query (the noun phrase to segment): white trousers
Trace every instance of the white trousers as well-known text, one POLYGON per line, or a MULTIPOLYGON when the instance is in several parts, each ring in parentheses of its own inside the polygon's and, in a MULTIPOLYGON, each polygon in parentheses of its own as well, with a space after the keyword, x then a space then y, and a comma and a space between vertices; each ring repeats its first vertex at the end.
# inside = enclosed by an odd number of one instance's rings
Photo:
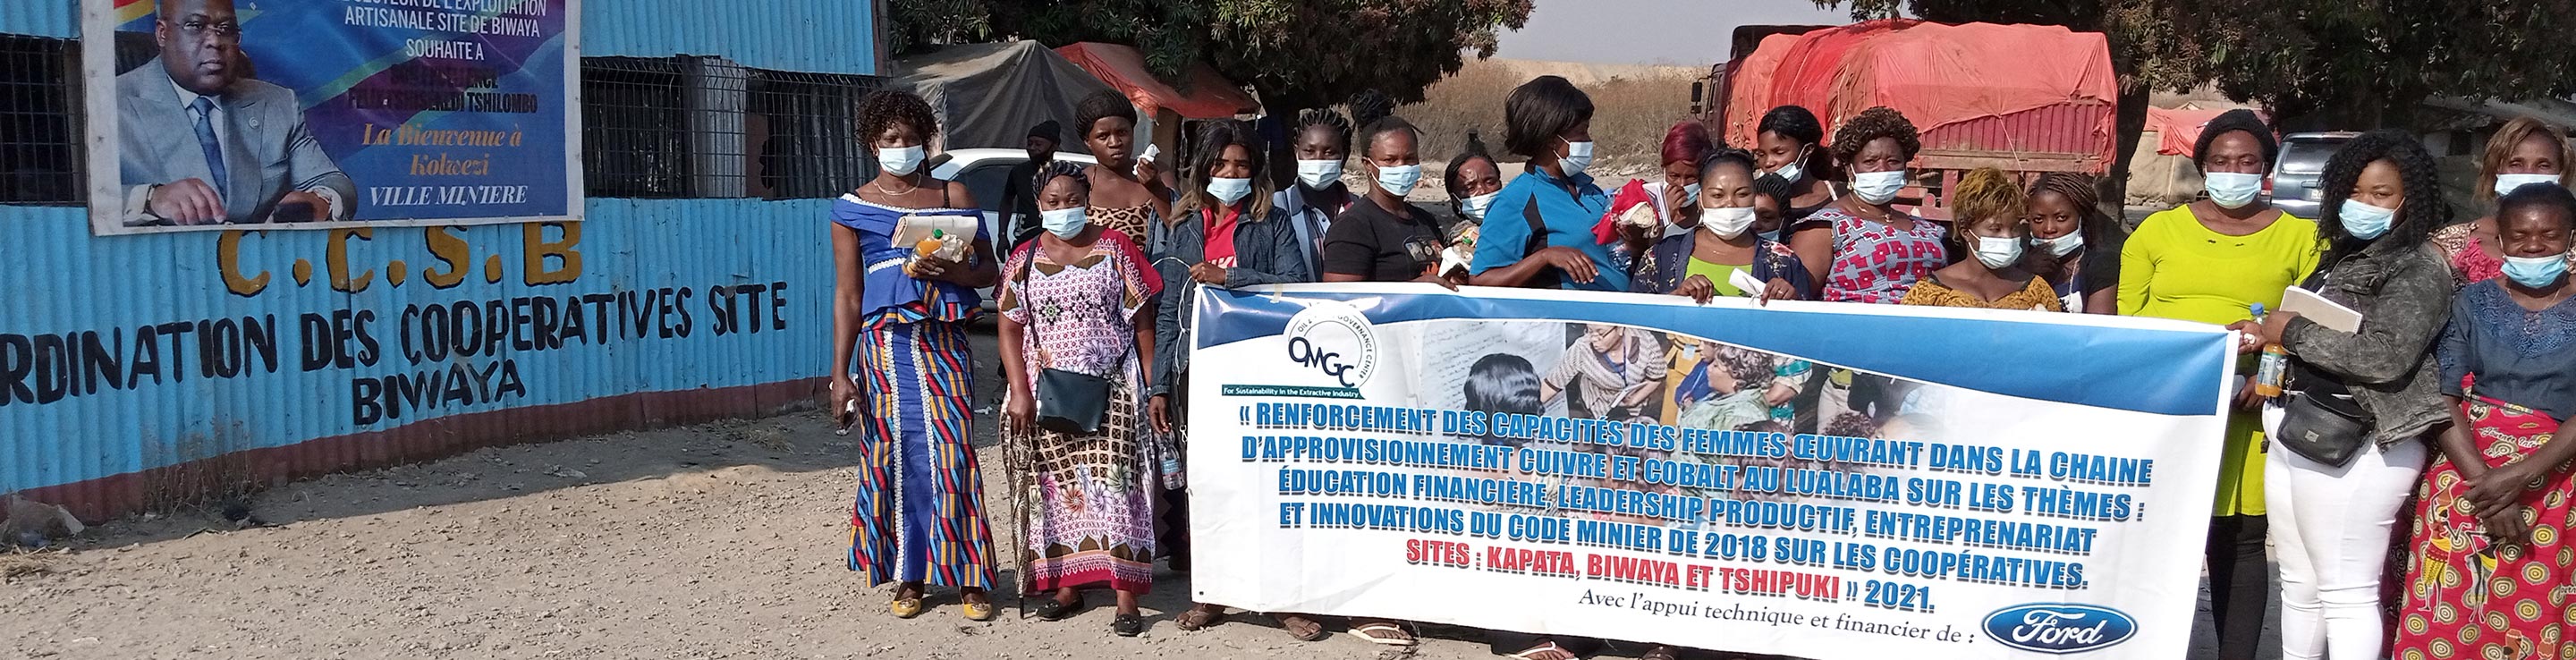
POLYGON ((2286 660, 2377 660, 2384 657, 2384 630, 2380 607, 2381 581, 2397 513, 2423 472, 2428 448, 2419 440, 2406 440, 2387 447, 2368 446, 2339 469, 2305 458, 2274 443, 2268 452, 2265 480, 2270 529, 2280 570, 2282 657, 2286 660))

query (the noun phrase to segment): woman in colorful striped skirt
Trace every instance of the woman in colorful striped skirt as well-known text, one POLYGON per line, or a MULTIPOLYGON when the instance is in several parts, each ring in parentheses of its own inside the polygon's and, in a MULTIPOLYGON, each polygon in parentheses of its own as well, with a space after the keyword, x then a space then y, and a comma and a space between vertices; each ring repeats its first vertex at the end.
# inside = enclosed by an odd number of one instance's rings
POLYGON ((833 335, 832 410, 844 427, 856 426, 859 478, 848 567, 867 573, 872 584, 899 581, 890 610, 903 619, 923 613, 927 585, 959 588, 966 618, 986 622, 997 614, 986 592, 996 582, 991 536, 983 510, 979 470, 970 443, 971 354, 964 325, 982 311, 975 289, 993 284, 998 271, 974 201, 963 184, 934 179, 923 169, 924 147, 938 129, 929 107, 917 95, 881 90, 862 100, 858 128, 875 152, 883 173, 834 203, 832 239, 837 270, 833 335), (897 226, 906 217, 958 216, 977 227, 970 251, 957 261, 917 254, 914 245, 894 245, 897 226))

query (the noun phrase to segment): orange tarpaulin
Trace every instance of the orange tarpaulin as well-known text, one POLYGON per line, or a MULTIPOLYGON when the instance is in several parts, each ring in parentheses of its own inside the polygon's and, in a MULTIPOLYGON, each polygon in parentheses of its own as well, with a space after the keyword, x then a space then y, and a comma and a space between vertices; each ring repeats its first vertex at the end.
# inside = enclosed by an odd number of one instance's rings
MULTIPOLYGON (((1725 119, 1728 140, 1750 148, 1762 113, 1778 105, 1799 105, 1815 112, 1824 123, 1828 142, 1837 124, 1872 106, 1887 106, 1902 112, 1922 133, 1931 134, 1946 126, 2060 105, 2116 104, 2116 80, 2109 63, 2106 38, 2101 33, 2075 32, 2058 26, 1971 24, 1952 25, 1900 19, 1871 21, 1795 35, 1776 35, 1764 39, 1735 71, 1725 119)), ((2102 163, 2111 159, 2111 113, 2101 112, 2098 127, 2086 127, 2100 138, 2080 140, 2087 152, 2098 151, 2102 163)))
POLYGON ((1160 81, 1149 72, 1141 52, 1129 46, 1091 42, 1083 42, 1056 48, 1056 53, 1126 94, 1137 107, 1150 117, 1158 109, 1169 109, 1186 118, 1197 119, 1227 118, 1257 112, 1260 107, 1255 100, 1206 64, 1197 62, 1190 67, 1185 85, 1190 91, 1186 94, 1160 81))

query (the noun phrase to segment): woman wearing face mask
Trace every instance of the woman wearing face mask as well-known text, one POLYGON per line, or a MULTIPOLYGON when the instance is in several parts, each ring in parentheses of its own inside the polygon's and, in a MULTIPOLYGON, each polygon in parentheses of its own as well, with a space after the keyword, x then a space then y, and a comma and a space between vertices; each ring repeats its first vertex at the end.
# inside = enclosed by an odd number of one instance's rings
MULTIPOLYGON (((2525 184, 2576 185, 2576 147, 2560 129, 2530 118, 2517 118, 2502 125, 2489 141, 2472 194, 2481 204, 2494 200, 2525 184)), ((2493 280, 2500 275, 2504 255, 2493 215, 2470 222, 2442 228, 2431 239, 2448 257, 2457 285, 2493 280)))
POLYGON ((1950 195, 1951 207, 1958 218, 1951 248, 1973 256, 1938 270, 1915 283, 1900 303, 1910 305, 2022 310, 2063 311, 2063 306, 2047 282, 2022 267, 2030 230, 2024 220, 2029 204, 2021 189, 2000 170, 1981 167, 1966 174, 1950 195))
POLYGON ((2287 311, 2273 312, 2257 330, 2266 344, 2282 345, 2294 360, 2287 405, 2300 413, 2285 421, 2266 458, 2266 499, 2269 515, 2288 524, 2273 529, 2281 582, 2283 658, 2384 658, 2380 584, 2398 511, 2423 469, 2429 435, 2449 422, 2431 349, 2449 315, 2453 287, 2443 256, 2425 241, 2434 228, 2450 222, 2433 157, 2405 131, 2378 130, 2356 137, 2327 161, 2320 182, 2325 199, 2342 201, 2326 208, 2318 224, 2328 254, 2307 287, 2362 314, 2355 332, 2331 329, 2287 311), (2307 413, 2326 411, 2362 423, 2331 433, 2307 413))
POLYGON ((1685 296, 1704 303, 1716 296, 1803 300, 1811 286, 1795 254, 1787 246, 1761 238, 1755 230, 1763 195, 1756 189, 1752 155, 1740 150, 1724 149, 1708 156, 1696 167, 1701 193, 1692 204, 1701 210, 1694 214, 1677 217, 1676 224, 1689 232, 1659 239, 1636 263, 1630 291, 1685 296), (1738 271, 1763 284, 1760 289, 1748 291, 1736 284, 1738 271))
POLYGON ((1444 187, 1451 198, 1454 210, 1460 221, 1470 224, 1480 224, 1503 187, 1499 166, 1478 136, 1471 131, 1461 152, 1451 158, 1443 180, 1444 187))
POLYGON ((1089 222, 1123 234, 1140 245, 1149 238, 1149 228, 1160 225, 1160 218, 1170 217, 1169 197, 1157 191, 1163 187, 1153 178, 1151 168, 1136 162, 1134 132, 1137 117, 1131 101, 1115 91, 1103 90, 1081 100, 1076 107, 1078 135, 1099 164, 1084 170, 1090 186, 1089 222))
POLYGON ((1838 127, 1833 144, 1834 155, 1852 174, 1851 193, 1808 216, 1806 222, 1824 229, 1796 231, 1790 242, 1822 289, 1822 301, 1895 304, 1919 278, 1948 263, 1944 228, 1893 208, 1893 202, 1906 184, 1909 163, 1921 147, 1915 127, 1894 109, 1874 106, 1838 127))
POLYGON ((853 514, 853 541, 847 565, 870 576, 871 584, 899 581, 890 610, 905 619, 923 614, 927 585, 959 588, 965 616, 983 622, 996 616, 987 592, 996 580, 989 528, 982 509, 979 470, 971 446, 972 355, 965 326, 982 311, 976 290, 997 280, 989 237, 983 234, 977 205, 963 184, 931 178, 924 169, 925 146, 939 131, 932 111, 922 98, 892 89, 869 94, 859 105, 857 130, 874 151, 881 173, 834 203, 832 241, 836 267, 830 409, 844 428, 856 426, 860 482, 853 514), (963 262, 916 254, 915 246, 893 244, 905 216, 951 216, 978 225, 971 249, 963 262))
POLYGON ((1035 612, 1044 620, 1062 620, 1085 608, 1081 588, 1105 585, 1117 593, 1112 631, 1126 637, 1144 632, 1136 600, 1151 589, 1155 540, 1151 532, 1163 461, 1160 454, 1173 448, 1153 441, 1137 411, 1155 357, 1154 308, 1163 283, 1127 235, 1087 222, 1088 180, 1078 167, 1060 161, 1040 172, 1038 202, 1044 233, 1012 254, 998 305, 1003 314, 998 337, 1006 375, 1005 436, 1033 473, 1028 483, 1014 484, 1035 516, 1025 524, 1031 595, 1051 596, 1035 612), (1038 375, 1050 369, 1100 377, 1110 383, 1106 420, 1094 434, 1066 433, 1037 427, 1037 412, 1054 404, 1039 400, 1038 375))
POLYGON ((1414 281, 1455 284, 1434 271, 1446 246, 1436 219, 1428 212, 1404 201, 1421 180, 1417 128, 1399 117, 1388 116, 1364 128, 1363 166, 1375 184, 1362 201, 1345 212, 1345 219, 1326 236, 1322 282, 1391 282, 1414 281))
POLYGON ((2419 485, 2412 546, 2393 657, 2519 658, 2576 658, 2576 607, 2569 606, 2567 585, 2576 584, 2576 488, 2576 438, 2557 432, 2576 408, 2576 339, 2576 284, 2570 284, 2565 258, 2576 230, 2576 196, 2556 186, 2525 186, 2501 197, 2495 216, 2505 260, 2503 277, 2466 286, 2455 298, 2439 345, 2439 381, 2450 417, 2427 477, 2419 485))
POLYGON ((2124 235, 2097 206, 2097 190, 2091 176, 2050 171, 2039 176, 2029 187, 2030 230, 2037 255, 2026 263, 2051 285, 2067 311, 2107 315, 2117 313, 2118 253, 2124 235))
MULTIPOLYGON (((1664 175, 1662 180, 1643 184, 1660 215, 1670 227, 1681 228, 1685 216, 1696 216, 1700 208, 1698 202, 1701 186, 1699 171, 1702 163, 1714 148, 1707 127, 1697 120, 1685 120, 1675 124, 1666 134, 1660 149, 1664 175)), ((1673 232, 1662 232, 1645 237, 1649 243, 1673 232)))
POLYGON ((1506 184, 1490 209, 1489 221, 1482 224, 1470 270, 1474 285, 1624 291, 1628 285, 1626 274, 1613 260, 1611 247, 1600 242, 1592 231, 1609 207, 1609 198, 1585 171, 1592 164, 1594 144, 1589 133, 1594 107, 1589 97, 1560 76, 1541 76, 1514 89, 1505 101, 1506 148, 1527 158, 1524 173, 1506 184))
POLYGON ((1343 167, 1351 145, 1351 123, 1338 112, 1328 109, 1312 109, 1300 113, 1293 143, 1297 182, 1273 195, 1273 206, 1286 212, 1298 234, 1300 250, 1311 272, 1320 272, 1322 254, 1322 244, 1333 222, 1358 199, 1342 182, 1343 167))
POLYGON ((1783 210, 1787 222, 1795 228, 1810 215, 1837 199, 1838 193, 1828 180, 1829 157, 1821 145, 1823 133, 1821 124, 1813 113, 1800 106, 1782 105, 1767 111, 1756 127, 1757 164, 1764 173, 1777 175, 1791 185, 1789 203, 1783 210))
MULTIPOLYGON (((1206 123, 1195 141, 1199 148, 1184 173, 1186 194, 1175 204, 1173 222, 1167 224, 1168 246, 1157 256, 1156 267, 1165 283, 1156 326, 1159 374, 1153 381, 1148 409, 1155 429, 1171 434, 1186 407, 1187 352, 1181 335, 1183 324, 1192 314, 1192 283, 1231 288, 1313 281, 1288 214, 1272 205, 1257 140, 1248 125, 1232 119, 1206 123)), ((1187 512, 1176 488, 1171 515, 1166 517, 1166 543, 1178 564, 1187 565, 1187 512)), ((1223 614, 1222 606, 1200 603, 1180 626, 1188 630, 1214 623, 1223 614)))
MULTIPOLYGON (((2232 110, 2205 125, 2195 149, 2196 162, 2204 173, 2207 198, 2148 216, 2123 246, 2118 299, 2121 314, 2184 320, 2219 325, 2249 320, 2254 303, 2276 310, 2286 288, 2309 277, 2318 262, 2321 250, 2313 222, 2280 212, 2260 199, 2261 183, 2279 151, 2270 128, 2250 110, 2232 110)), ((2220 467, 2219 488, 2207 549, 2212 610, 2223 660, 2250 660, 2259 646, 2268 591, 2265 550, 2264 458, 2259 417, 2249 411, 2259 400, 2240 378, 2239 412, 2231 416, 2220 467)), ((2240 374, 2251 375, 2259 340, 2249 334, 2238 348, 2250 358, 2239 363, 2240 374)))

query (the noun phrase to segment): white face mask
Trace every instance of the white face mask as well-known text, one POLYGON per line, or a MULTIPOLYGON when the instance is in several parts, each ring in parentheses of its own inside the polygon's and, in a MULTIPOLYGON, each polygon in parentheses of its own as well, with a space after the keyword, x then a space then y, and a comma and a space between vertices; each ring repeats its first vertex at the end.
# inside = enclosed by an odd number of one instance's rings
POLYGON ((1297 160, 1298 178, 1306 187, 1313 189, 1322 189, 1340 180, 1343 172, 1343 160, 1297 160))
POLYGON ((1237 203, 1251 192, 1251 180, 1247 178, 1211 178, 1205 186, 1205 191, 1216 197, 1220 203, 1230 206, 1237 203))
POLYGON ((1902 169, 1882 172, 1866 172, 1854 174, 1851 189, 1853 193, 1866 203, 1875 204, 1884 204, 1893 200, 1903 188, 1906 182, 1907 171, 1902 169))
POLYGON ((1409 195, 1419 182, 1422 172, 1421 165, 1385 166, 1377 168, 1376 185, 1381 189, 1398 197, 1409 195))
POLYGON ((1798 182, 1805 174, 1801 165, 1809 153, 1807 149, 1801 149, 1789 162, 1769 172, 1793 184, 1798 182))
POLYGON ((2084 243, 2082 233, 2078 230, 2062 236, 2041 241, 2042 245, 2055 257, 2064 257, 2083 247, 2084 243))
POLYGON ((1703 207, 1700 216, 1701 228, 1723 238, 1735 238, 1743 235, 1756 222, 1757 214, 1754 207, 1703 207))
POLYGON ((1044 228, 1049 232, 1061 238, 1069 239, 1081 233, 1087 226, 1087 209, 1081 205, 1062 209, 1048 210, 1041 211, 1041 221, 1044 228))
POLYGON ((1499 191, 1466 197, 1459 200, 1460 214, 1468 218, 1481 221, 1492 204, 1499 195, 1499 191))
POLYGON ((883 170, 887 173, 899 176, 909 175, 915 171, 925 159, 925 148, 916 144, 915 146, 887 149, 880 148, 876 150, 877 157, 883 170))
POLYGON ((2523 185, 2536 184, 2558 184, 2561 180, 2561 175, 2551 174, 2525 173, 2520 174, 2507 173, 2497 175, 2495 182, 2494 191, 2497 196, 2501 197, 2509 194, 2523 185))
POLYGON ((2025 239, 2013 238, 1983 237, 1979 236, 1974 252, 1980 263, 1990 269, 2000 269, 2014 265, 2020 261, 2024 249, 2025 239))
POLYGON ((1560 159, 1560 164, 1565 176, 1570 178, 1583 174, 1593 162, 1595 143, 1591 141, 1574 142, 1567 141, 1566 155, 1560 159))
POLYGON ((2213 202, 2222 208, 2231 209, 2241 208, 2251 203, 2260 192, 2263 176, 2258 174, 2219 172, 2205 174, 2205 190, 2213 202))

